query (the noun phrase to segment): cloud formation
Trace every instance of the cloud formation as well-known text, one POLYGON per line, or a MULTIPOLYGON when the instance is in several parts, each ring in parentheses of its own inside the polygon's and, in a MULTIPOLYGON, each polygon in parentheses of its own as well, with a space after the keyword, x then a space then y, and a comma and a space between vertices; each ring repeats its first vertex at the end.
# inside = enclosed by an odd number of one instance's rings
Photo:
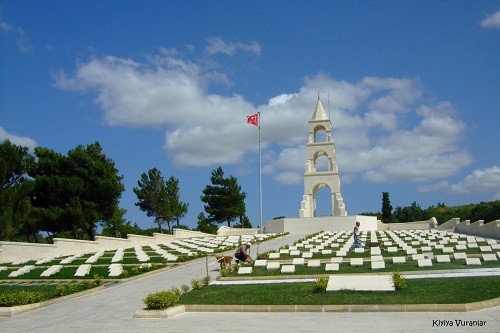
POLYGON ((208 45, 206 47, 206 52, 211 55, 215 54, 220 53, 232 56, 238 51, 254 53, 257 55, 261 55, 261 46, 255 41, 250 42, 252 43, 247 44, 240 42, 227 42, 223 40, 219 37, 211 37, 206 40, 208 45))
POLYGON ((498 11, 491 15, 490 15, 484 19, 480 22, 481 27, 488 28, 493 28, 500 29, 500 11, 498 11))
POLYGON ((8 132, 1 126, 0 127, 0 142, 2 142, 5 140, 9 140, 12 144, 25 147, 28 147, 30 151, 34 151, 32 150, 38 145, 36 141, 28 137, 23 136, 19 136, 8 132))
POLYGON ((8 23, 4 21, 0 20, 0 30, 1 30, 5 33, 10 33, 13 31, 17 37, 16 42, 16 44, 19 50, 23 53, 27 53, 32 52, 33 48, 30 37, 28 35, 22 28, 18 27, 17 28, 8 23))
MULTIPOLYGON (((472 156, 460 147, 467 127, 457 116, 452 103, 445 101, 429 104, 425 102, 423 84, 419 78, 400 78, 366 77, 356 82, 341 81, 323 73, 305 78, 302 86, 298 90, 272 97, 263 105, 254 105, 239 95, 227 96, 211 93, 211 86, 215 83, 231 84, 228 75, 212 70, 218 66, 204 66, 207 62, 197 62, 182 58, 175 52, 162 52, 144 62, 112 56, 97 58, 78 63, 73 75, 61 70, 53 73, 55 86, 61 89, 96 94, 95 101, 102 112, 104 123, 114 126, 159 126, 165 128, 164 149, 177 167, 199 167, 243 163, 247 155, 258 151, 258 128, 246 124, 246 116, 260 111, 262 124, 261 135, 264 158, 263 172, 284 184, 300 184, 303 179, 308 122, 313 113, 320 90, 323 105, 331 117, 339 167, 343 175, 350 179, 362 178, 370 182, 424 182, 432 180, 442 180, 454 175, 472 163, 472 156)), ((214 47, 212 52, 235 52, 227 45, 239 45, 222 42, 218 49, 214 47)))

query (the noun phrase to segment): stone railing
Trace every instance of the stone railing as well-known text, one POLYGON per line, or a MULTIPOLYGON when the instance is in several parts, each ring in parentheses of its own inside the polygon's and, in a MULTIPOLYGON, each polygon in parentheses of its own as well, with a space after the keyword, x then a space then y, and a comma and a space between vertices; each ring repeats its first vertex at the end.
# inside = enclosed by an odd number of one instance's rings
POLYGON ((460 218, 454 218, 438 226, 438 230, 450 230, 457 233, 460 233, 488 238, 496 239, 500 240, 500 220, 495 220, 485 224, 483 220, 479 220, 472 223, 468 220, 460 221, 460 218))
POLYGON ((129 248, 137 246, 146 246, 152 244, 170 243, 175 239, 189 238, 194 237, 214 237, 215 235, 195 231, 180 229, 174 229, 174 235, 166 234, 154 233, 153 236, 148 236, 128 234, 126 239, 120 238, 101 236, 96 236, 94 241, 58 238, 54 238, 54 244, 29 243, 0 241, 0 263, 5 262, 12 262, 26 259, 35 260, 51 257, 55 257, 72 255, 80 253, 91 253, 101 250, 110 251, 122 248, 129 248))
POLYGON ((437 226, 437 222, 434 217, 424 221, 420 221, 400 223, 378 223, 378 230, 418 230, 435 229, 437 226))
POLYGON ((225 226, 223 226, 218 229, 217 234, 219 236, 231 236, 252 235, 256 235, 260 232, 258 228, 233 228, 225 226))

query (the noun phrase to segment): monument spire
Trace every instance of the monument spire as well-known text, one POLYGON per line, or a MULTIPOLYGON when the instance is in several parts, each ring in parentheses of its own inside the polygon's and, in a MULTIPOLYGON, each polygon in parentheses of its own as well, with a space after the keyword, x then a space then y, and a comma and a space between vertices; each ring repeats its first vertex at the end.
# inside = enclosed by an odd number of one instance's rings
POLYGON ((340 177, 335 155, 335 146, 333 141, 332 128, 332 124, 321 103, 320 97, 318 91, 318 98, 315 110, 313 116, 309 122, 309 130, 308 141, 306 145, 307 155, 307 159, 305 164, 304 183, 304 193, 299 212, 299 217, 316 217, 317 207, 316 196, 318 189, 325 187, 330 188, 331 198, 331 216, 346 216, 347 214, 340 189, 340 177), (327 170, 322 170, 319 169, 317 164, 319 158, 326 158, 327 162, 327 170))

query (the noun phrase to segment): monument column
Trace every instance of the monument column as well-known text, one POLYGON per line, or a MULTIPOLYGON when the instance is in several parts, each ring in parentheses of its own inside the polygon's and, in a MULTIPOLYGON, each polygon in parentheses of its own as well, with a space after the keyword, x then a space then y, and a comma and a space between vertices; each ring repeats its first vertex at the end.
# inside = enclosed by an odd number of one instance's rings
POLYGON ((325 112, 318 94, 318 99, 314 113, 309 123, 309 132, 306 146, 307 156, 305 165, 304 182, 304 192, 299 213, 300 217, 316 217, 316 194, 319 189, 326 187, 330 188, 332 207, 331 216, 347 216, 345 206, 340 191, 340 178, 338 168, 335 157, 335 146, 333 140, 331 121, 325 112), (327 159, 327 170, 317 170, 317 160, 324 157, 327 159))

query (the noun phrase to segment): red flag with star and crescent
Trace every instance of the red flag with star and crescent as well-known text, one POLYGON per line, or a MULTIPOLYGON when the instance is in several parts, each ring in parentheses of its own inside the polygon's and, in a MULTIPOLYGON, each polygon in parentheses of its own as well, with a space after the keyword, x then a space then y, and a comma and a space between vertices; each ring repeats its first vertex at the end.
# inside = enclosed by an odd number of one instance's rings
POLYGON ((249 116, 247 116, 247 123, 252 125, 259 126, 259 114, 257 113, 249 116))

